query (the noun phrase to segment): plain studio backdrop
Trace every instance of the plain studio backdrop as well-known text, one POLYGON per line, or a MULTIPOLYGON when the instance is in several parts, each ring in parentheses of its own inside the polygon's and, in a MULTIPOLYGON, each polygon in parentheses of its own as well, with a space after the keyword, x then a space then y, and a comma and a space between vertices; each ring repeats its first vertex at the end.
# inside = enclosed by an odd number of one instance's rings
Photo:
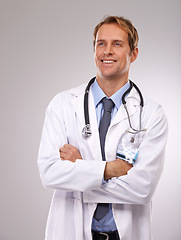
POLYGON ((36 162, 46 107, 54 96, 59 92, 89 81, 97 72, 94 63, 92 42, 94 26, 106 15, 120 15, 131 19, 138 30, 140 38, 138 59, 131 66, 130 78, 138 85, 141 90, 163 106, 169 122, 169 134, 164 171, 153 199, 153 228, 154 240, 181 240, 181 176, 180 172, 181 166, 180 148, 181 118, 180 68, 181 40, 180 15, 181 4, 180 0, 155 0, 150 1, 144 0, 133 1, 125 0, 113 1, 99 0, 95 1, 31 0, 0 0, 0 91, 1 102, 0 134, 1 138, 0 199, 0 240, 43 240, 46 220, 53 191, 44 189, 41 183, 36 162))

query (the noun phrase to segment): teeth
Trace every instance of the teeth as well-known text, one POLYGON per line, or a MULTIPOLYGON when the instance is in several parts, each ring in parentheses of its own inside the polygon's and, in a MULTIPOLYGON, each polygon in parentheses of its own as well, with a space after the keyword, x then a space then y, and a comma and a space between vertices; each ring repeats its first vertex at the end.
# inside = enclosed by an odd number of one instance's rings
POLYGON ((107 61, 103 60, 103 63, 113 63, 115 61, 107 61))

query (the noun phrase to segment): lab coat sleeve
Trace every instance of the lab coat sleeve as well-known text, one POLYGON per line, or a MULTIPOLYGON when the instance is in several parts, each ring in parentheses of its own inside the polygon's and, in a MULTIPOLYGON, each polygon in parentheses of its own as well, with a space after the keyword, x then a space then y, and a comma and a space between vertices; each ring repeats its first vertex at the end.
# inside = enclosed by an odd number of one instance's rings
POLYGON ((128 173, 128 174, 117 178, 113 178, 109 180, 104 184, 102 184, 101 188, 98 190, 89 191, 84 194, 84 202, 107 202, 111 203, 132 204, 144 204, 150 201, 152 197, 160 177, 163 167, 165 152, 165 147, 167 139, 167 120, 163 112, 162 108, 158 106, 151 118, 147 127, 147 131, 140 146, 139 156, 136 162, 133 167, 128 173))
POLYGON ((105 163, 101 161, 101 162, 90 161, 76 160, 75 164, 70 161, 62 161, 60 158, 60 154, 59 149, 67 142, 66 129, 64 122, 64 115, 62 103, 57 96, 50 104, 47 109, 46 114, 40 145, 38 159, 38 165, 41 178, 43 185, 48 188, 53 189, 59 189, 67 191, 85 191, 93 189, 100 188, 102 182, 102 178, 104 171, 105 163))

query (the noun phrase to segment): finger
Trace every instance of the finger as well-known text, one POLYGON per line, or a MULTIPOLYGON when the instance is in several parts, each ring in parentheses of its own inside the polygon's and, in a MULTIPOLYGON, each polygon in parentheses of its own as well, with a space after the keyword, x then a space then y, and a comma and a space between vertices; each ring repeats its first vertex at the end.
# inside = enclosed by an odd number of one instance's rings
POLYGON ((60 158, 63 160, 66 159, 66 153, 61 152, 60 154, 60 158))
POLYGON ((64 144, 63 147, 65 147, 67 149, 71 150, 72 149, 76 149, 76 147, 70 144, 64 144))
POLYGON ((62 152, 66 153, 67 151, 68 153, 68 148, 63 146, 64 147, 61 147, 59 151, 62 152))
MULTIPOLYGON (((64 152, 68 151, 69 148, 70 150, 71 146, 70 144, 64 144, 63 147, 60 148, 60 151, 64 152)), ((72 147, 73 147, 73 146, 72 145, 72 147)))
POLYGON ((63 152, 63 148, 62 146, 59 150, 59 152, 63 152))
POLYGON ((66 147, 67 147, 71 144, 64 143, 66 144, 63 144, 61 148, 66 147))

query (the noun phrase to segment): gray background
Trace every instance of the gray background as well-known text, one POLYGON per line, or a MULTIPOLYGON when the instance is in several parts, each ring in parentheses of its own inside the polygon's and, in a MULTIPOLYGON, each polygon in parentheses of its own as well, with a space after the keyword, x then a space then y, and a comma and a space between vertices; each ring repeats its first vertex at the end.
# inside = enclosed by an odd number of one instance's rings
POLYGON ((180 136, 181 130, 180 56, 181 52, 180 41, 181 37, 180 18, 181 1, 177 0, 165 1, 166 0, 110 1, 102 0, 92 1, 28 0, 0 0, 0 79, 1 115, 0 119, 1 153, 0 182, 0 240, 18 240, 22 239, 31 240, 43 240, 47 215, 53 191, 43 189, 41 184, 36 163, 45 110, 50 100, 59 92, 87 81, 95 75, 96 69, 94 65, 92 46, 92 35, 94 27, 106 14, 121 15, 130 18, 139 31, 140 38, 139 45, 139 57, 131 66, 130 78, 137 83, 143 92, 162 104, 168 117, 169 125, 169 137, 164 171, 153 199, 153 231, 155 240, 181 240, 181 196, 180 192, 181 184, 180 136))

